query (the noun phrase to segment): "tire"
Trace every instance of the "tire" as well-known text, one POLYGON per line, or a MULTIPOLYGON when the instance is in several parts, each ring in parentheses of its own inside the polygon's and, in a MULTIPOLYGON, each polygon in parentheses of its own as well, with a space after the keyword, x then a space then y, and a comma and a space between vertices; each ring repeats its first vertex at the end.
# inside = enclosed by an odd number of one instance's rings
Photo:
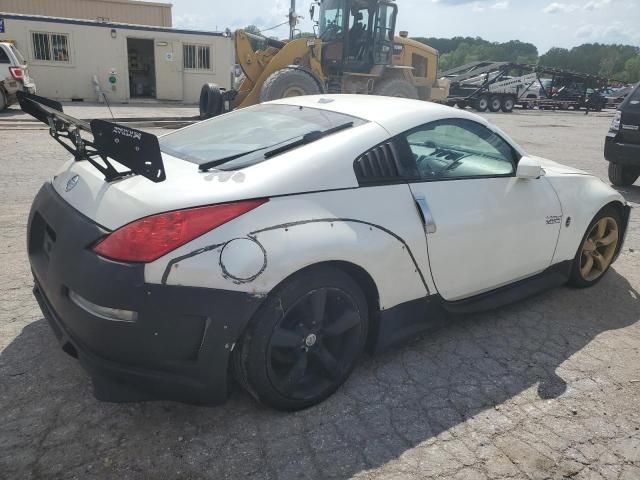
POLYGON ((320 85, 311 74, 301 69, 289 68, 284 68, 271 74, 266 80, 262 86, 260 93, 260 102, 264 102, 289 97, 308 95, 321 94, 322 90, 320 85))
POLYGON ((505 113, 512 113, 513 110, 515 105, 515 100, 513 97, 507 96, 509 97, 505 97, 502 103, 501 110, 505 113))
POLYGON ((292 276, 273 291, 255 315, 234 352, 233 358, 234 374, 241 385, 260 402, 275 409, 286 411, 300 410, 318 404, 336 391, 349 376, 364 350, 368 329, 368 306, 363 292, 352 278, 341 270, 330 266, 319 266, 308 268, 292 276))
POLYGON ((457 104, 458 108, 462 109, 466 109, 468 105, 469 104, 465 101, 458 101, 457 104))
POLYGON ((488 109, 489 105, 489 101, 487 96, 486 95, 482 95, 476 100, 472 103, 472 107, 476 110, 480 112, 484 112, 488 109))
POLYGON ((607 206, 598 212, 587 228, 574 259, 568 284, 577 288, 587 288, 593 286, 601 280, 611 265, 622 240, 621 218, 617 209, 612 206, 607 206), (605 225, 603 230, 602 225, 605 225))
POLYGON ((418 93, 416 88, 409 82, 401 78, 393 78, 389 79, 383 80, 376 84, 373 93, 374 95, 394 97, 414 99, 418 99, 418 93))
POLYGON ((499 96, 495 95, 490 98, 488 107, 491 112, 497 112, 501 109, 502 105, 502 98, 499 96))
POLYGON ((224 103, 220 89, 216 84, 208 83, 202 86, 199 103, 199 111, 201 119, 207 119, 220 114, 224 112, 224 103))
POLYGON ((615 186, 630 186, 637 180, 640 175, 640 169, 622 165, 610 162, 608 169, 608 176, 611 183, 615 186))
POLYGON ((4 111, 8 106, 7 96, 6 95, 2 88, 0 88, 0 112, 4 111))

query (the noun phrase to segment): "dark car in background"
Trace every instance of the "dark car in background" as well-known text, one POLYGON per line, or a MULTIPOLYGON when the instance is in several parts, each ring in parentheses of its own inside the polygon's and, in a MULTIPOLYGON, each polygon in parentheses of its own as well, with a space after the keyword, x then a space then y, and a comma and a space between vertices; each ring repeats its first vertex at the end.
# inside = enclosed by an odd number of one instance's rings
POLYGON ((604 155, 609 164, 608 175, 612 184, 618 186, 628 186, 634 183, 640 175, 640 82, 622 103, 616 113, 606 137, 605 142, 604 155))

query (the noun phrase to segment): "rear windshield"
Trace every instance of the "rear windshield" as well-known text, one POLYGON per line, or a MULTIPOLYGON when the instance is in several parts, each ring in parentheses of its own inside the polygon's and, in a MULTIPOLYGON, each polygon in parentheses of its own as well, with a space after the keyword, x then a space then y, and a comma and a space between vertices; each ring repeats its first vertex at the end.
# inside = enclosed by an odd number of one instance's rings
MULTIPOLYGON (((324 131, 351 122, 355 126, 365 123, 365 121, 348 115, 325 110, 299 106, 272 104, 264 104, 241 109, 222 116, 213 118, 159 138, 161 150, 171 155, 199 165, 208 162, 246 153, 254 159, 249 163, 255 163, 257 158, 262 159, 264 150, 295 140, 311 132, 324 131)), ((243 156, 236 161, 225 163, 225 168, 231 165, 247 165, 247 160, 243 156)))
POLYGON ((17 60, 20 65, 25 65, 26 63, 25 59, 24 58, 20 52, 15 46, 11 45, 12 52, 13 52, 17 60))

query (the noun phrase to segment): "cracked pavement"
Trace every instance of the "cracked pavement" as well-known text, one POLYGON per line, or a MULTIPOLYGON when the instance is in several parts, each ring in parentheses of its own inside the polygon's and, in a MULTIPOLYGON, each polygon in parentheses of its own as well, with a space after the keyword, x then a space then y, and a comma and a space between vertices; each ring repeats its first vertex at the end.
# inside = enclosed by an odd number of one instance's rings
MULTIPOLYGON (((50 138, 46 129, 21 130, 0 130, 1 194, 0 227, 2 274, 0 287, 0 479, 112 479, 318 479, 323 478, 392 479, 595 479, 637 480, 640 476, 640 230, 638 210, 634 210, 624 252, 603 281, 591 290, 555 289, 514 305, 479 315, 454 317, 449 324, 381 356, 364 358, 344 387, 320 406, 289 415, 262 408, 236 387, 226 405, 212 408, 165 402, 117 404, 102 403, 93 398, 89 379, 75 360, 63 353, 35 303, 25 246, 26 219, 31 200, 42 182, 52 175, 66 155, 50 138)), ((487 115, 531 152, 592 172, 606 180, 606 162, 602 159, 602 145, 612 114, 581 115, 570 112, 517 112, 512 115, 487 115)), ((632 204, 640 204, 640 187, 633 186, 622 192, 632 204)))

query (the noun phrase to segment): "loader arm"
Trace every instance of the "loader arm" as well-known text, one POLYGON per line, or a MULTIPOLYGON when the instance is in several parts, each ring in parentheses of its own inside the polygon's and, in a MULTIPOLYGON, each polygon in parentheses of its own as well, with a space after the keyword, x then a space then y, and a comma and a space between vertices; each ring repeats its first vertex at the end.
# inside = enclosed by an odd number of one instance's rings
POLYGON ((315 75, 323 83, 325 79, 321 63, 321 40, 312 38, 303 38, 282 42, 257 36, 243 30, 237 30, 235 34, 235 45, 236 59, 246 77, 239 87, 238 92, 233 104, 233 108, 241 108, 259 103, 260 93, 262 86, 268 77, 275 72, 290 65, 299 65, 315 75), (266 42, 265 49, 254 51, 250 41, 253 36, 266 42))

